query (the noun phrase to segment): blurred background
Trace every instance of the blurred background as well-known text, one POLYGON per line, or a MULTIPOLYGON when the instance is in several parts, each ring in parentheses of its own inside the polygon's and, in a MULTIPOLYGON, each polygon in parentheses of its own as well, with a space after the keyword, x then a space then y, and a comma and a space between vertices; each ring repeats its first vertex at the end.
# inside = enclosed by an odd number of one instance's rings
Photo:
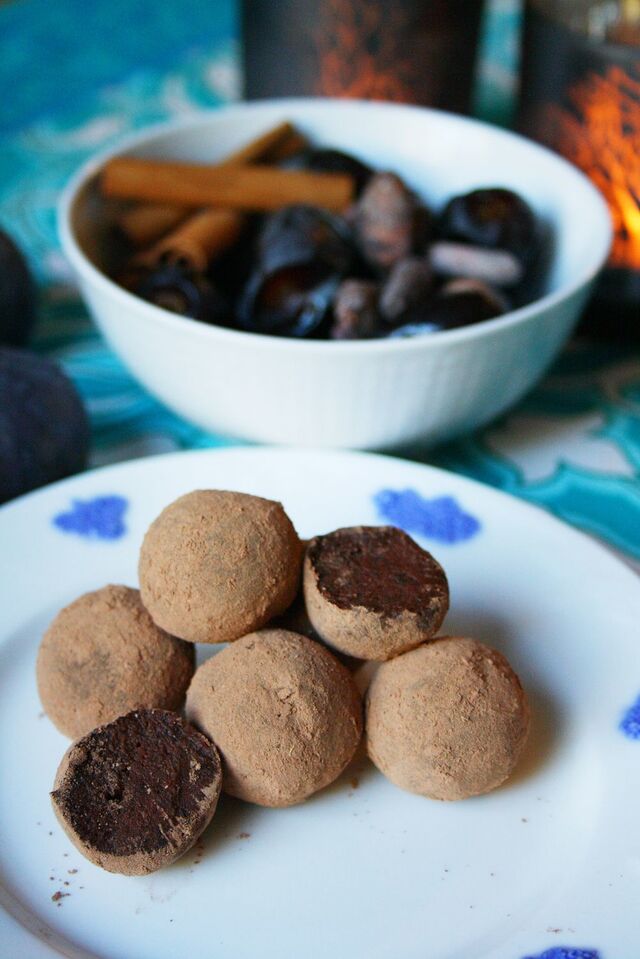
POLYGON ((538 503, 618 548, 629 560, 640 560, 640 352, 640 4, 635 0, 486 0, 424 0, 420 3, 326 0, 219 0, 186 3, 182 0, 14 0, 0 4, 0 82, 5 93, 0 102, 0 225, 23 251, 37 285, 37 321, 28 341, 31 348, 60 362, 80 393, 91 422, 91 465, 176 449, 227 445, 235 440, 204 433, 167 411, 137 384, 91 325, 56 236, 56 202, 68 178, 88 156, 147 124, 189 114, 241 98, 296 94, 351 96, 432 104, 520 130, 581 166, 606 197, 616 230, 611 260, 580 333, 548 377, 516 409, 480 433, 417 456, 467 474, 538 503))

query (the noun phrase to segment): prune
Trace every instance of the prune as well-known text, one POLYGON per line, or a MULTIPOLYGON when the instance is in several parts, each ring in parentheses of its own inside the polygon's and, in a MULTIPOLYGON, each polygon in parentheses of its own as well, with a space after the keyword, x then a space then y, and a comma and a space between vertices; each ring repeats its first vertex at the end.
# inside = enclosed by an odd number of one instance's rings
POLYGON ((293 205, 281 209, 266 218, 259 236, 257 246, 258 265, 264 273, 272 273, 284 267, 315 264, 326 268, 328 272, 344 275, 350 268, 354 255, 350 232, 344 220, 318 208, 304 205, 293 205))
POLYGON ((302 338, 317 333, 328 315, 340 278, 319 264, 283 266, 269 275, 258 271, 253 275, 237 305, 237 319, 239 327, 244 330, 266 334, 302 338))
POLYGON ((380 295, 379 307, 382 318, 388 325, 395 326, 402 322, 404 316, 425 301, 430 292, 433 282, 433 272, 426 259, 417 257, 409 257, 397 262, 390 272, 385 282, 380 295))
POLYGON ((355 209, 354 226, 357 240, 365 260, 373 267, 383 273, 389 270, 395 263, 411 254, 414 250, 419 221, 419 209, 415 197, 400 178, 391 173, 377 173, 370 179, 355 209))
POLYGON ((460 241, 480 246, 509 251, 526 263, 534 254, 536 243, 536 220, 532 210, 523 198, 511 190, 500 188, 485 188, 452 198, 447 204, 440 218, 440 233, 443 238, 460 241))
POLYGON ((14 242, 6 232, 0 229, 0 343, 12 346, 22 346, 27 342, 36 319, 36 288, 26 260, 14 242))
POLYGON ((326 148, 309 150, 302 164, 308 169, 317 172, 328 172, 348 174, 352 177, 355 183, 355 195, 359 196, 373 174, 373 169, 351 155, 339 150, 326 148))
POLYGON ((429 302, 413 312, 409 320, 412 324, 421 323, 429 324, 434 330, 447 330, 470 325, 499 316, 508 309, 507 301, 499 292, 479 281, 464 279, 459 279, 447 283, 429 302))
POLYGON ((337 290, 333 306, 334 320, 330 332, 330 338, 335 340, 368 339, 379 335, 381 326, 378 309, 379 285, 375 282, 352 279, 347 279, 342 282, 337 290))
POLYGON ((202 275, 187 271, 176 265, 168 265, 143 275, 136 287, 135 291, 140 297, 157 306, 180 315, 207 322, 221 322, 224 318, 227 307, 227 303, 210 281, 202 275))
POLYGON ((0 503, 33 489, 77 472, 85 467, 89 444, 89 425, 83 405, 72 383, 56 364, 44 358, 22 350, 3 347, 0 351, 0 503))
POLYGON ((347 225, 339 218, 312 207, 297 205, 284 208, 266 219, 258 239, 258 267, 248 281, 237 305, 237 321, 242 329, 274 335, 301 337, 317 334, 328 315, 332 300, 341 278, 355 260, 347 225))

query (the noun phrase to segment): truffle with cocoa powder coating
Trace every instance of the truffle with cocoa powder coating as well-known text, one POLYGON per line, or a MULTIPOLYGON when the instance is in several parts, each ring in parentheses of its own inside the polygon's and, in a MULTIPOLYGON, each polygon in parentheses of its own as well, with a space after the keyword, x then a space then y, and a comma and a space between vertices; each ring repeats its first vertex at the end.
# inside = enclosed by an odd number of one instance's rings
POLYGON ((312 540, 307 549, 304 567, 303 582, 306 607, 311 623, 324 640, 339 651, 361 659, 384 660, 414 647, 433 636, 439 629, 448 609, 449 593, 445 573, 436 560, 405 533, 394 527, 353 527, 338 530, 312 540))
POLYGON ((369 687, 366 702, 366 733, 368 754, 380 771, 399 788, 435 799, 456 800, 485 793, 497 787, 509 777, 520 756, 529 733, 530 715, 528 701, 518 677, 502 654, 472 639, 445 637, 427 643, 380 666, 369 687))
POLYGON ((222 776, 220 760, 215 746, 174 713, 160 710, 137 710, 93 731, 69 747, 58 769, 51 798, 55 813, 66 834, 84 856, 107 871, 130 875, 145 875, 173 862, 193 845, 213 817, 220 793, 222 776))
POLYGON ((37 660, 37 678, 39 694, 45 711, 59 731, 71 738, 75 738, 138 707, 180 709, 194 670, 194 651, 192 646, 163 631, 155 624, 142 604, 138 590, 119 585, 109 585, 101 589, 83 595, 60 611, 43 637, 37 660))
POLYGON ((187 718, 218 745, 223 763, 225 791, 238 798, 264 806, 283 807, 299 803, 336 779, 352 759, 362 735, 362 709, 360 697, 350 673, 321 645, 295 633, 278 629, 268 629, 245 636, 208 660, 197 670, 187 695, 187 718))
POLYGON ((148 529, 140 552, 139 575, 142 598, 154 621, 164 629, 190 642, 219 643, 232 641, 262 626, 289 606, 294 598, 299 584, 302 554, 302 546, 290 520, 280 503, 246 494, 204 489, 184 495, 166 507, 148 529))

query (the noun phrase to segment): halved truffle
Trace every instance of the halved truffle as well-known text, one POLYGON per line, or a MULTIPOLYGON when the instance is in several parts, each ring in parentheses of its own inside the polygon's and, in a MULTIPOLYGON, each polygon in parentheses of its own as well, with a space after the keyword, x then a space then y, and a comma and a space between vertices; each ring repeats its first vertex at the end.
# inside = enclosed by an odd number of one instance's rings
POLYGON ((75 738, 138 707, 176 710, 181 708, 195 667, 194 647, 158 628, 142 604, 139 591, 122 585, 109 585, 101 589, 84 594, 59 612, 43 637, 37 658, 37 681, 40 698, 46 713, 61 733, 75 738))
POLYGON ((225 792, 247 801, 266 806, 281 807, 299 803, 337 778, 352 759, 362 735, 362 709, 360 697, 351 675, 327 649, 305 637, 282 629, 268 629, 243 637, 208 660, 197 670, 187 695, 187 717, 218 745, 223 763, 225 792))
POLYGON ((384 660, 415 647, 436 634, 448 610, 449 593, 446 575, 437 561, 404 532, 394 527, 355 527, 340 529, 312 540, 307 548, 303 580, 306 608, 313 626, 325 641, 342 652, 361 659, 384 660))
POLYGON ((437 639, 381 665, 371 683, 367 694, 366 731, 368 754, 380 771, 397 786, 410 792, 441 800, 455 800, 486 793, 503 783, 512 772, 521 754, 529 732, 530 714, 527 699, 518 677, 502 654, 472 639, 446 637, 437 639))
POLYGON ((157 624, 171 633, 191 642, 220 643, 232 641, 262 626, 289 606, 296 595, 300 578, 302 547, 294 528, 280 503, 234 491, 204 490, 184 495, 164 509, 147 531, 140 552, 139 577, 143 602, 157 624))
POLYGON ((173 713, 161 710, 137 710, 91 732, 70 746, 58 769, 51 798, 56 816, 71 841, 86 858, 108 871, 128 875, 144 875, 171 863, 191 847, 209 823, 216 809, 222 782, 221 764, 216 747, 200 733, 173 713))

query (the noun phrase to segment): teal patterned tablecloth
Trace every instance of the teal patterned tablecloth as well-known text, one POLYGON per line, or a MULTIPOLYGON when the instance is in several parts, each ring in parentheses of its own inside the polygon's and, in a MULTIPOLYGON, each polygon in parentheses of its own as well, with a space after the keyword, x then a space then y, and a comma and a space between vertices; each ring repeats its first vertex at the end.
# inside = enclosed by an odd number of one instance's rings
MULTIPOLYGON (((92 419, 94 465, 168 450, 228 445, 232 440, 204 433, 179 419, 142 390, 97 333, 81 303, 56 237, 55 208, 58 192, 75 168, 96 150, 149 123, 217 105, 238 96, 237 19, 233 0, 134 0, 57 0, 19 0, 0 6, 0 87, 4 92, 0 105, 0 223, 14 235, 28 256, 41 288, 41 316, 34 342, 35 348, 59 359, 80 390, 92 419)), ((538 504, 619 549, 630 561, 640 562, 640 353, 601 345, 573 343, 544 382, 511 413, 478 434, 432 452, 430 461, 476 478, 538 504)), ((481 78, 476 102, 478 114, 495 121, 507 121, 513 101, 517 14, 517 0, 493 0, 483 40, 481 78)))

